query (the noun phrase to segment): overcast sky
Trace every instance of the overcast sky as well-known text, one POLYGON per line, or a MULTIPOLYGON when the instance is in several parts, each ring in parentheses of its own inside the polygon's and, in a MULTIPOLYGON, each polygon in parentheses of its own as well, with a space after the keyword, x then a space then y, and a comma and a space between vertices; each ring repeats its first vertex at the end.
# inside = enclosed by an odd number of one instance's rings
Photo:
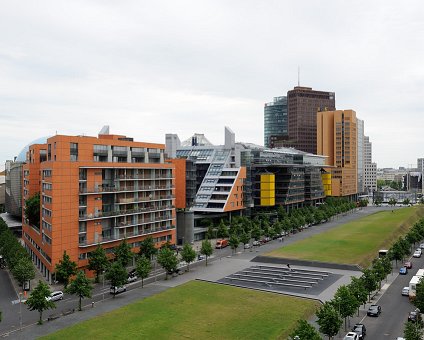
POLYGON ((177 133, 182 141, 195 133, 204 133, 213 144, 224 144, 224 126, 228 126, 235 132, 237 141, 263 144, 263 105, 275 96, 284 95, 297 84, 300 65, 300 84, 315 89, 336 92, 336 109, 353 109, 365 123, 365 134, 370 136, 373 147, 373 159, 379 167, 415 167, 417 157, 424 157, 424 3, 420 1, 198 1, 88 1, 41 1, 3 1, 0 10, 0 168, 27 144, 37 138, 56 134, 96 136, 103 125, 110 125, 111 133, 124 134, 140 141, 164 143, 166 133, 177 133))

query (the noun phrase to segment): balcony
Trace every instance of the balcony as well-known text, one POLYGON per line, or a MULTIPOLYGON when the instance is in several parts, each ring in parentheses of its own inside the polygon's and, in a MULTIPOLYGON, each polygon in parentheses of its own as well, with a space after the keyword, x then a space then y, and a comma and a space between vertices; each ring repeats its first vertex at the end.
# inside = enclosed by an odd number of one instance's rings
POLYGON ((168 206, 163 206, 140 208, 136 209, 122 210, 103 212, 99 212, 88 214, 83 214, 79 216, 79 220, 81 221, 99 219, 116 216, 121 216, 132 215, 140 213, 153 212, 155 211, 168 210, 175 208, 173 205, 166 205, 168 206))
POLYGON ((113 242, 137 237, 146 235, 150 235, 166 231, 170 231, 175 229, 175 226, 165 226, 163 227, 151 228, 147 228, 137 233, 131 232, 123 233, 123 235, 105 237, 99 236, 98 240, 94 241, 81 240, 81 242, 79 242, 79 247, 85 247, 94 246, 100 243, 101 244, 113 242))

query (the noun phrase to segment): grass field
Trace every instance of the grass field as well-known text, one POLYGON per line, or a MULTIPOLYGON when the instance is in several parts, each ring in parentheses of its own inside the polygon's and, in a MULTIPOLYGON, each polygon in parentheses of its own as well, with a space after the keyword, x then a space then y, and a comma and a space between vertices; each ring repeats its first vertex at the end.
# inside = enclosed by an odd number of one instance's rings
POLYGON ((399 209, 392 211, 385 211, 379 212, 340 226, 331 230, 291 244, 263 255, 277 257, 310 260, 335 263, 358 264, 366 268, 376 256, 379 249, 389 248, 394 241, 401 235, 405 234, 413 224, 419 219, 424 216, 424 206, 418 206, 399 209))
POLYGON ((286 339, 298 319, 310 317, 316 310, 319 302, 275 294, 197 281, 192 281, 185 284, 84 322, 57 332, 42 339, 189 339, 286 339))

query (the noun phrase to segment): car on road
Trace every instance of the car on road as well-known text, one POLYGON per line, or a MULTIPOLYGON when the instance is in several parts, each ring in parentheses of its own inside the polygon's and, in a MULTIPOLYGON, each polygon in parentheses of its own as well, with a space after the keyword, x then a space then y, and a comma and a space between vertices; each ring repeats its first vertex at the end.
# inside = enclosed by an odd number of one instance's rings
POLYGON ((422 249, 424 249, 424 243, 421 243, 419 247, 422 249))
POLYGON ((408 317, 408 321, 409 321, 414 323, 418 321, 419 314, 419 310, 417 310, 409 312, 408 317))
POLYGON ((127 279, 127 283, 131 283, 136 281, 137 280, 137 276, 135 275, 129 275, 127 279))
POLYGON ((123 286, 118 286, 120 287, 115 286, 111 286, 110 289, 110 294, 116 295, 117 294, 124 292, 126 292, 126 287, 125 285, 123 286))
POLYGON ((408 273, 408 269, 405 267, 401 267, 399 271, 399 274, 402 275, 406 275, 408 273))
POLYGON ((49 301, 55 301, 62 300, 64 296, 63 292, 61 291, 54 291, 49 295, 51 296, 46 297, 46 300, 49 301))
POLYGON ((377 305, 371 305, 368 310, 367 312, 367 316, 373 316, 378 317, 381 313, 381 306, 377 305))
POLYGON ((357 333, 353 332, 348 332, 343 339, 344 340, 359 340, 359 337, 357 333))
POLYGON ((252 247, 251 246, 250 243, 246 243, 245 245, 244 243, 244 249, 248 249, 252 247))
POLYGON ((416 258, 420 258, 421 256, 421 251, 417 251, 417 250, 413 253, 413 257, 416 258))
POLYGON ((252 245, 255 246, 260 246, 261 244, 261 242, 259 241, 255 241, 257 240, 253 241, 252 245))
POLYGON ((404 263, 404 267, 408 268, 409 269, 413 268, 412 267, 412 262, 408 261, 404 263))
POLYGON ((409 296, 409 287, 403 287, 401 294, 404 296, 409 296))
POLYGON ((352 329, 352 332, 356 333, 358 335, 359 339, 364 339, 366 335, 366 328, 364 324, 358 323, 359 324, 355 324, 352 329))

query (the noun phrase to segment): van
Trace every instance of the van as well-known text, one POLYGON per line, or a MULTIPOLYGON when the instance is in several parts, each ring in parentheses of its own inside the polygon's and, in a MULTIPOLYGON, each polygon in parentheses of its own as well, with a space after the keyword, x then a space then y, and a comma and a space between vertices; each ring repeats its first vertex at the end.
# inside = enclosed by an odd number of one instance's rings
POLYGON ((227 247, 228 245, 228 241, 224 239, 222 240, 217 240, 215 248, 217 249, 221 249, 227 247))

